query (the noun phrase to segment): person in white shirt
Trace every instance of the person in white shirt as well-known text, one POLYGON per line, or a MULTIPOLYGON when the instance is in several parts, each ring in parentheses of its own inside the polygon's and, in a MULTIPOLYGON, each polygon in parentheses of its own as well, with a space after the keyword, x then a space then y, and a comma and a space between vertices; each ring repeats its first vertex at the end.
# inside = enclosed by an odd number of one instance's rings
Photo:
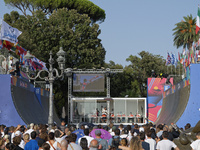
POLYGON ((200 150, 200 132, 197 132, 196 136, 197 140, 193 141, 190 145, 192 148, 192 150, 200 150))
POLYGON ((82 138, 86 138, 88 143, 88 148, 90 144, 90 143, 94 138, 89 136, 89 129, 84 129, 84 134, 86 135, 78 139, 78 145, 80 145, 80 142, 82 138))
POLYGON ((149 143, 150 147, 150 150, 155 150, 156 148, 156 141, 155 140, 151 138, 152 131, 150 130, 149 130, 146 135, 147 135, 147 140, 146 138, 145 142, 149 143))
POLYGON ((31 131, 32 133, 34 131, 33 127, 34 129, 34 124, 32 122, 30 125, 30 129, 27 130, 24 134, 28 133, 30 136, 31 139, 31 131))
POLYGON ((179 150, 179 149, 175 143, 169 140, 168 139, 168 135, 169 135, 167 131, 163 131, 162 138, 163 136, 163 140, 162 140, 157 143, 156 150, 171 150, 171 148, 174 148, 175 150, 179 150))
POLYGON ((55 139, 57 142, 61 143, 62 140, 65 139, 65 135, 63 138, 64 133, 60 130, 56 129, 54 133, 55 139))

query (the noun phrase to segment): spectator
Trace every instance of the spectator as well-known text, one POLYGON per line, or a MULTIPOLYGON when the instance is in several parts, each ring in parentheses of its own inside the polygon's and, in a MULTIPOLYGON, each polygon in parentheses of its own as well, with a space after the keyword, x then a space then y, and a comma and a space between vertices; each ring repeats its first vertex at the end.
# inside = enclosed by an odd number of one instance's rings
POLYGON ((108 142, 104 139, 101 138, 101 131, 99 130, 95 130, 96 139, 95 137, 95 139, 100 143, 98 144, 102 146, 101 150, 108 150, 108 142))
POLYGON ((7 143, 5 147, 5 150, 15 150, 15 145, 12 143, 7 143))
POLYGON ((130 150, 143 150, 141 141, 140 140, 138 137, 133 137, 130 142, 130 150))
POLYGON ((163 131, 163 125, 161 124, 160 123, 157 127, 157 136, 159 139, 162 135, 163 131))
MULTIPOLYGON (((34 124, 32 122, 29 127, 31 127, 24 133, 28 133, 30 135, 32 135, 30 134, 34 131, 33 127, 34 129, 34 124)), ((32 136, 30 136, 30 137, 31 137, 32 136)))
POLYGON ((190 145, 192 148, 192 150, 200 150, 200 133, 199 131, 196 135, 197 140, 193 141, 190 145))
MULTIPOLYGON (((15 132, 15 137, 20 137, 21 140, 20 141, 19 148, 20 146, 23 150, 25 146, 25 143, 23 139, 22 138, 22 134, 19 130, 15 132)), ((14 141, 13 140, 13 142, 14 142, 14 141)))
POLYGON ((120 142, 121 147, 122 146, 126 146, 127 148, 128 144, 128 140, 126 138, 122 138, 120 142))
POLYGON ((40 139, 36 142, 38 142, 39 150, 42 150, 43 149, 42 146, 46 141, 42 139, 40 139))
POLYGON ((120 138, 128 138, 129 134, 128 136, 129 131, 125 128, 126 129, 123 129, 122 133, 124 133, 120 135, 120 138))
POLYGON ((80 145, 81 146, 83 150, 89 150, 88 146, 88 142, 86 138, 81 138, 80 145))
POLYGON ((190 128, 191 128, 191 124, 189 123, 188 122, 185 126, 184 130, 186 130, 190 128))
POLYGON ((135 124, 133 129, 132 130, 132 134, 136 133, 139 134, 139 128, 138 124, 135 124))
POLYGON ((65 132, 65 128, 66 128, 65 124, 66 124, 64 120, 61 122, 61 124, 60 128, 62 132, 65 132))
POLYGON ((84 132, 85 136, 84 136, 81 138, 79 138, 78 143, 80 146, 80 142, 82 138, 86 138, 88 145, 89 148, 90 143, 94 138, 89 136, 89 129, 85 129, 84 132))
MULTIPOLYGON (((168 133, 168 139, 171 141, 173 141, 174 137, 173 139, 173 136, 171 132, 168 132, 168 126, 166 124, 163 128, 163 131, 167 131, 168 133)), ((163 138, 163 136, 160 136, 160 140, 164 139, 163 138)))
POLYGON ((116 129, 115 132, 115 136, 113 137, 109 140, 109 145, 108 143, 110 149, 111 146, 112 147, 116 147, 117 149, 119 145, 121 140, 120 135, 120 129, 116 129))
POLYGON ((44 150, 50 150, 50 145, 47 143, 43 143, 42 148, 44 150))
POLYGON ((61 150, 67 150, 68 144, 67 139, 66 141, 65 139, 61 141, 61 150))
POLYGON ((115 130, 117 129, 116 126, 113 126, 112 129, 111 133, 110 131, 111 136, 114 136, 115 134, 115 130))
POLYGON ((60 143, 61 143, 61 141, 65 138, 61 137, 65 134, 60 130, 56 129, 54 134, 55 136, 55 140, 60 143))
POLYGON ((146 136, 147 134, 147 140, 146 138, 145 142, 149 143, 150 147, 150 150, 155 150, 156 148, 156 141, 155 140, 151 138, 152 132, 151 130, 148 130, 146 136))
POLYGON ((5 143, 4 145, 5 142, 3 138, 0 138, 0 150, 3 150, 5 147, 5 143))
POLYGON ((21 137, 17 136, 13 138, 13 144, 15 145, 16 149, 17 150, 24 150, 20 147, 19 146, 19 145, 21 141, 21 137))
POLYGON ((31 133, 31 140, 27 143, 26 144, 24 150, 38 150, 39 148, 39 147, 36 140, 35 141, 36 137, 36 132, 34 131, 32 132, 31 133))
POLYGON ((26 142, 27 144, 30 140, 29 141, 30 137, 28 133, 26 133, 27 134, 24 134, 23 138, 26 146, 26 142))
POLYGON ((175 150, 179 150, 179 149, 172 141, 168 140, 168 135, 169 135, 167 131, 163 131, 162 136, 163 136, 163 140, 159 141, 157 144, 156 149, 159 150, 171 150, 173 147, 175 150))
POLYGON ((60 143, 55 140, 54 138, 54 134, 55 133, 51 132, 49 134, 49 141, 45 142, 48 143, 50 145, 50 149, 53 150, 59 150, 61 147, 60 143))
POLYGON ((124 128, 124 125, 122 124, 120 124, 118 128, 120 129, 120 134, 121 134, 124 128))
POLYGON ((68 145, 68 150, 82 150, 81 146, 80 146, 74 142, 76 142, 77 135, 75 133, 71 133, 69 136, 69 141, 70 143, 68 145))
POLYGON ((127 150, 144 150, 142 147, 142 145, 140 139, 136 136, 132 138, 130 142, 130 147, 120 146, 119 147, 120 149, 127 150))
POLYGON ((142 143, 142 148, 145 150, 150 150, 150 146, 149 143, 148 143, 144 141, 145 139, 145 133, 143 132, 142 131, 139 135, 140 139, 142 143))
POLYGON ((99 146, 99 142, 95 139, 93 139, 90 143, 89 149, 90 148, 89 150, 97 150, 102 148, 99 146))

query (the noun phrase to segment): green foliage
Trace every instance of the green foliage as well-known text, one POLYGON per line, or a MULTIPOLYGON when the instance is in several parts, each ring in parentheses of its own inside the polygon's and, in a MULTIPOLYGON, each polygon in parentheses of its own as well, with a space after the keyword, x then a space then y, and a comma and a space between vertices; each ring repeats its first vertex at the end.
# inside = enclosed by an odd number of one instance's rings
POLYGON ((184 15, 183 19, 184 17, 184 22, 183 20, 180 22, 176 24, 175 23, 176 27, 173 29, 174 33, 173 32, 174 39, 174 45, 178 48, 182 46, 185 48, 187 47, 188 49, 192 47, 192 43, 198 41, 199 37, 199 34, 196 34, 196 18, 193 18, 191 14, 190 16, 185 17, 184 15))
POLYGON ((36 10, 41 10, 47 14, 49 15, 53 13, 53 11, 58 9, 61 8, 66 8, 69 10, 75 9, 78 13, 83 14, 88 14, 88 15, 91 19, 93 22, 100 21, 104 21, 106 14, 105 16, 105 11, 90 1, 88 0, 4 0, 5 3, 12 6, 18 8, 26 17, 27 15, 27 11, 30 11, 33 15, 36 10))

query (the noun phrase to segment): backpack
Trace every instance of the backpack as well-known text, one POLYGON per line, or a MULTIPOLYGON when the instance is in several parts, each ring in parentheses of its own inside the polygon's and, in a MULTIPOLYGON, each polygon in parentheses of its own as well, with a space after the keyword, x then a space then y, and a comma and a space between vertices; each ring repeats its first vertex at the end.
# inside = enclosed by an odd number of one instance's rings
POLYGON ((113 136, 112 138, 112 142, 111 147, 113 147, 117 149, 118 150, 118 146, 120 145, 120 137, 114 138, 113 136))

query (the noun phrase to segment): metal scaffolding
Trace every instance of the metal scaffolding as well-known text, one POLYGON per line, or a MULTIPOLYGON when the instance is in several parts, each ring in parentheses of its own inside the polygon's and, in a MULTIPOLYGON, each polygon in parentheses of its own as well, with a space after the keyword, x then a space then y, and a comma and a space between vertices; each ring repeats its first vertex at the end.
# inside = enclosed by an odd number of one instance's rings
MULTIPOLYGON (((74 73, 77 74, 105 74, 106 78, 107 92, 106 98, 110 98, 110 74, 115 73, 122 73, 123 71, 123 69, 112 69, 108 68, 104 69, 102 66, 102 69, 75 69, 69 68, 65 69, 65 74, 68 78, 68 123, 69 121, 71 123, 73 120, 72 121, 73 111, 72 107, 73 109, 72 94, 72 76, 74 73)), ((108 107, 110 104, 110 103, 108 100, 107 103, 108 107)), ((108 109, 108 115, 110 112, 109 107, 108 109)))

